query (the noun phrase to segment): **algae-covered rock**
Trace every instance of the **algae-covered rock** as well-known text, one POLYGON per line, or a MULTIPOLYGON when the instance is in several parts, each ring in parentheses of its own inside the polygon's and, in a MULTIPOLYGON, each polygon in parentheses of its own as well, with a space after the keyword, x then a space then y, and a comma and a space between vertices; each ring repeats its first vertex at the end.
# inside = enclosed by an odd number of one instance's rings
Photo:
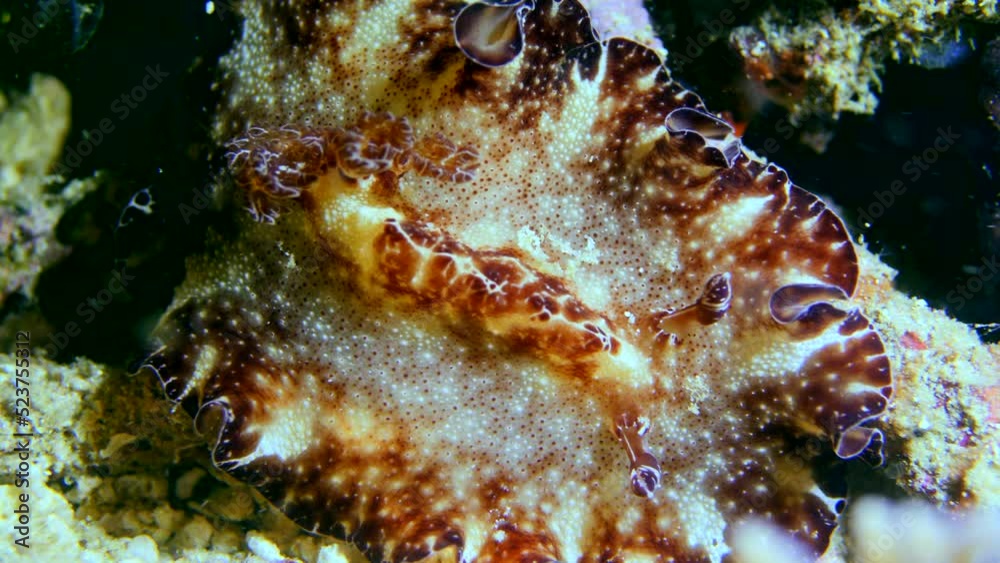
POLYGON ((869 252, 861 252, 862 265, 872 274, 862 279, 858 295, 873 313, 875 322, 883 335, 894 370, 895 386, 894 405, 886 419, 890 448, 897 456, 889 461, 900 486, 909 492, 946 505, 976 505, 1000 509, 1000 412, 996 398, 1000 388, 1000 344, 985 345, 969 326, 949 318, 944 312, 932 309, 925 302, 893 289, 892 282, 895 273, 869 252))
POLYGON ((880 74, 886 61, 891 60, 936 68, 952 64, 970 52, 973 46, 962 30, 977 23, 997 23, 1000 19, 996 2, 964 0, 929 1, 925 0, 865 0, 845 9, 832 2, 802 2, 790 17, 790 11, 772 7, 764 11, 753 24, 735 29, 730 39, 737 52, 742 56, 748 76, 762 85, 769 92, 772 100, 789 108, 793 122, 803 121, 811 117, 836 120, 842 112, 862 114, 874 114, 881 86, 880 74))
POLYGON ((55 240, 55 225, 66 209, 96 187, 96 179, 74 180, 64 185, 65 177, 50 173, 62 153, 63 144, 70 124, 70 96, 65 87, 54 77, 37 75, 32 78, 29 92, 6 95, 0 92, 0 305, 12 294, 19 292, 31 298, 39 272, 66 254, 67 250, 55 240))

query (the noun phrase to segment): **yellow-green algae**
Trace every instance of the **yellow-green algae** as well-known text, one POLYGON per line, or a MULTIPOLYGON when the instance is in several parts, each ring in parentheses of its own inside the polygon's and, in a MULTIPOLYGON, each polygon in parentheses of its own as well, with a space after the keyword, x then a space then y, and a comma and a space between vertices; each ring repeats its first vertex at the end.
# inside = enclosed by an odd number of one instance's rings
POLYGON ((796 20, 789 19, 786 12, 774 7, 765 10, 752 25, 735 29, 732 37, 734 44, 745 44, 744 51, 769 49, 774 53, 796 54, 805 62, 801 69, 806 81, 806 92, 801 96, 775 100, 789 108, 794 123, 813 117, 836 120, 842 112, 873 115, 878 102, 877 94, 881 91, 880 75, 887 60, 916 64, 927 52, 939 50, 941 46, 963 39, 962 26, 977 23, 999 23, 1000 19, 997 3, 991 0, 863 0, 851 8, 836 9, 827 2, 801 2, 796 20))

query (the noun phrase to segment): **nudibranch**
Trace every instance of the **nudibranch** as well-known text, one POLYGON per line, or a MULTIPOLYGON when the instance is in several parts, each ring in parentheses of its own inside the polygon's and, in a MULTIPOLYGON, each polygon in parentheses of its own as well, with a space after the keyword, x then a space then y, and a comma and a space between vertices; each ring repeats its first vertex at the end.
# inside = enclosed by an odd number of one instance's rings
POLYGON ((466 4, 449 0, 377 0, 334 2, 247 0, 242 38, 223 62, 225 95, 215 133, 226 148, 232 183, 247 207, 238 233, 188 263, 188 276, 153 335, 158 346, 145 363, 210 441, 216 466, 251 485, 306 530, 350 540, 375 561, 414 561, 436 553, 464 561, 721 561, 731 558, 726 535, 748 516, 771 520, 820 553, 826 549, 843 503, 818 482, 820 466, 876 448, 882 437, 873 425, 889 404, 893 386, 883 343, 867 317, 850 302, 860 273, 855 249, 842 221, 819 199, 791 182, 783 170, 756 157, 694 94, 672 81, 657 53, 629 39, 596 37, 587 12, 576 0, 466 4))

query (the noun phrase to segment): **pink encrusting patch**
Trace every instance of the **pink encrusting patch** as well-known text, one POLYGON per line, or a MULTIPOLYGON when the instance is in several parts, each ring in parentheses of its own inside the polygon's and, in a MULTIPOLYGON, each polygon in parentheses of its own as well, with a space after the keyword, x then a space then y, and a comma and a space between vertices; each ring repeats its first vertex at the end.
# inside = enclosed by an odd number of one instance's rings
POLYGON ((446 1, 291 2, 245 1, 245 34, 224 62, 226 95, 216 127, 236 189, 248 208, 238 234, 190 262, 186 281, 154 334, 159 348, 146 362, 210 441, 217 466, 256 488, 306 530, 350 540, 375 561, 413 561, 446 550, 462 561, 723 561, 732 526, 750 516, 771 520, 822 553, 836 524, 840 503, 815 480, 824 464, 878 447, 882 435, 873 425, 888 407, 892 391, 889 363, 876 329, 851 301, 859 275, 855 249, 842 222, 824 203, 743 147, 731 127, 670 78, 655 51, 626 39, 596 40, 586 11, 575 0, 470 4, 446 1))

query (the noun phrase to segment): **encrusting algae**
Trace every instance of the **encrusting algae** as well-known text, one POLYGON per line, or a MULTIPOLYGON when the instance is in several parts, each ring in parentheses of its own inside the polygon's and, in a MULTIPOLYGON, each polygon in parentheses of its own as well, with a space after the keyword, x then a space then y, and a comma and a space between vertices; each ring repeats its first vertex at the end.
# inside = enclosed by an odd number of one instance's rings
MULTIPOLYGON (((44 522, 30 557, 73 556, 81 560, 359 560, 344 544, 302 532, 280 513, 323 535, 347 536, 377 559, 412 560, 425 555, 502 560, 531 555, 563 560, 682 556, 694 560, 754 560, 730 528, 751 513, 774 534, 797 533, 789 557, 857 560, 865 546, 844 543, 836 496, 815 483, 810 469, 860 454, 884 430, 887 467, 868 470, 892 477, 905 490, 951 508, 996 507, 999 346, 984 346, 969 328, 892 289, 893 272, 848 238, 838 218, 773 166, 766 167, 689 93, 675 86, 643 47, 620 39, 599 47, 569 24, 586 14, 571 0, 477 8, 524 33, 522 50, 501 65, 483 66, 460 51, 450 25, 464 4, 384 2, 365 12, 294 5, 277 20, 269 2, 245 2, 245 36, 224 62, 229 97, 217 122, 218 141, 229 144, 230 166, 248 207, 235 240, 212 239, 207 255, 189 260, 189 276, 154 337, 164 345, 148 362, 182 408, 172 409, 148 367, 132 375, 83 360, 64 367, 35 357, 39 394, 57 398, 38 412, 33 512, 44 522), (807 386, 830 374, 860 377, 849 388, 797 395, 781 378, 807 386), (773 221, 789 239, 753 235, 755 223, 773 221), (813 360, 814 377, 782 363, 788 356, 813 360), (883 351, 892 367, 892 404, 881 369, 883 351), (834 413, 857 413, 844 421, 821 414, 837 402, 834 413), (846 350, 861 354, 853 360, 831 360, 846 350), (725 504, 737 494, 758 502, 725 504)), ((18 492, 5 485, 0 510, 9 518, 18 492)))

